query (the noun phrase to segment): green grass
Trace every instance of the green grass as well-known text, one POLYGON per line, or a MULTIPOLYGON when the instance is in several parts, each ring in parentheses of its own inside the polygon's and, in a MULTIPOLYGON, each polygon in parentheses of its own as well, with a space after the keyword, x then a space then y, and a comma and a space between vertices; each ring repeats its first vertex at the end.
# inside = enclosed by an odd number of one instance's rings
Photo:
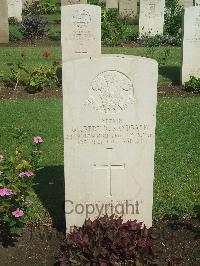
MULTIPOLYGON (((126 48, 117 47, 113 48, 103 48, 102 52, 104 53, 133 55, 151 57, 152 54, 159 61, 165 50, 171 50, 170 55, 167 59, 165 65, 159 68, 159 85, 167 84, 170 83, 174 84, 178 84, 180 79, 181 54, 181 48, 164 48, 162 47, 158 48, 154 48, 152 53, 152 49, 146 48, 126 48)), ((25 47, 20 48, 0 48, 0 71, 5 78, 9 73, 9 69, 7 63, 13 62, 18 62, 21 58, 20 53, 26 51, 27 57, 23 59, 24 63, 28 66, 29 69, 33 69, 37 65, 41 64, 50 65, 53 61, 57 61, 61 60, 61 47, 31 47, 29 48, 25 47), (47 50, 52 52, 52 56, 47 59, 42 56, 42 53, 47 50)))
MULTIPOLYGON (((154 198, 154 218, 168 216, 175 214, 182 217, 191 216, 195 216, 200 205, 200 166, 199 162, 200 154, 198 132, 200 132, 200 97, 194 98, 159 98, 157 112, 156 146, 155 167, 154 198)), ((36 194, 35 205, 42 220, 49 220, 48 213, 55 223, 64 219, 62 209, 64 198, 63 167, 63 146, 62 111, 62 100, 54 99, 46 99, 42 100, 0 100, 0 123, 1 127, 0 140, 0 153, 5 152, 10 153, 15 143, 12 136, 13 127, 24 126, 24 130, 27 131, 27 139, 32 140, 33 135, 41 135, 45 140, 43 148, 44 152, 44 162, 45 168, 40 171, 35 188, 36 194)))

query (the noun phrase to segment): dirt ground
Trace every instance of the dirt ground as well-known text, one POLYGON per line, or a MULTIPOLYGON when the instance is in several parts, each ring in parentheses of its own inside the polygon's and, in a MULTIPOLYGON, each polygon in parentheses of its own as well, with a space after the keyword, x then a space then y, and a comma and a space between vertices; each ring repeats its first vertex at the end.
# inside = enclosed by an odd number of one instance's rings
MULTIPOLYGON (((153 251, 158 257, 156 265, 177 266, 177 265, 186 266, 200 266, 200 220, 173 220, 169 221, 165 220, 166 221, 154 221, 154 225, 151 230, 151 236, 153 244, 153 251)), ((64 227, 59 231, 55 228, 45 225, 47 226, 29 227, 25 228, 23 236, 13 243, 10 242, 4 243, 4 246, 0 245, 0 266, 14 265, 19 266, 23 265, 26 266, 37 266, 42 265, 53 266, 61 255, 60 246, 62 245, 64 237, 64 227)))
MULTIPOLYGON (((19 87, 15 90, 12 88, 2 87, 4 86, 0 84, 0 99, 23 99, 52 98, 61 98, 62 96, 62 89, 60 88, 43 89, 43 90, 34 94, 28 93, 25 89, 24 87, 19 87)), ((195 97, 200 96, 200 94, 196 94, 191 92, 187 92, 180 86, 172 86, 168 85, 170 86, 163 86, 159 88, 158 89, 158 96, 173 97, 195 97)))

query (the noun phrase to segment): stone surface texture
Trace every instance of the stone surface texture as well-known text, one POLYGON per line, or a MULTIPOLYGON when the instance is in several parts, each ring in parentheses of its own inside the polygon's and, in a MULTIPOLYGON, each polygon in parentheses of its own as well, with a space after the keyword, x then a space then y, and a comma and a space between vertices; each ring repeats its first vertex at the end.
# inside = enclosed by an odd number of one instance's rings
POLYGON ((140 36, 146 35, 150 36, 154 36, 158 34, 161 35, 163 34, 164 21, 165 1, 166 0, 140 0, 140 7, 139 26, 139 32, 140 36))

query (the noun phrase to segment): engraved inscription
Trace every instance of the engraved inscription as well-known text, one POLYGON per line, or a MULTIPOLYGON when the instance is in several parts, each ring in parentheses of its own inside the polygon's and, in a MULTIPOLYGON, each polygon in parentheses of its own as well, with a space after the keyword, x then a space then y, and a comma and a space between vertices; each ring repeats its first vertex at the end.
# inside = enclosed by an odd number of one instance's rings
POLYGON ((86 10, 81 10, 79 9, 75 10, 72 19, 73 30, 72 33, 66 36, 66 40, 73 41, 75 41, 76 45, 75 46, 75 50, 74 52, 78 54, 87 54, 88 52, 88 47, 87 42, 96 40, 95 39, 95 37, 93 33, 90 28, 92 20, 91 17, 90 13, 86 10))
POLYGON ((133 103, 133 96, 134 90, 133 85, 130 79, 124 74, 120 72, 113 70, 109 70, 99 74, 93 81, 89 89, 89 96, 87 104, 92 106, 95 110, 107 114, 115 114, 125 110, 128 106, 133 103))
POLYGON ((152 138, 153 134, 149 128, 148 124, 143 123, 139 124, 127 124, 121 119, 115 119, 109 118, 111 119, 103 119, 98 123, 94 125, 86 125, 75 128, 75 127, 70 130, 64 137, 68 140, 72 140, 77 141, 78 144, 107 145, 118 144, 138 144, 147 143, 150 138, 152 138))

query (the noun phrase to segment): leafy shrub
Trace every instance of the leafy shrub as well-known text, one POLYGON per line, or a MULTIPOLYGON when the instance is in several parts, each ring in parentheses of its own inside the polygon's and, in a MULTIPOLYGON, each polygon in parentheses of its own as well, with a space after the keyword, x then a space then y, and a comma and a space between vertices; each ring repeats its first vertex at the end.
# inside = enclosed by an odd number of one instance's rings
POLYGON ((61 32, 60 31, 52 30, 51 31, 48 35, 48 38, 54 41, 60 41, 61 39, 61 32))
POLYGON ((26 86, 26 90, 31 93, 35 93, 42 90, 45 87, 54 87, 56 86, 54 85, 58 83, 58 78, 56 74, 57 68, 53 66, 49 67, 44 66, 40 66, 36 68, 35 68, 32 73, 31 73, 26 86))
MULTIPOLYGON (((153 256, 151 245, 150 237, 148 236, 148 232, 146 228, 142 228, 142 223, 138 223, 136 220, 123 223, 122 217, 116 218, 113 216, 105 216, 92 221, 87 219, 81 228, 76 228, 68 235, 63 246, 63 257, 60 261, 64 265, 115 265, 117 263, 133 263, 129 265, 146 265, 147 259, 150 265, 150 261, 153 256)), ((124 265, 126 264, 119 264, 124 265)))
POLYGON ((191 92, 200 93, 200 78, 197 78, 193 76, 190 76, 190 80, 187 82, 185 82, 184 86, 186 91, 191 92))
POLYGON ((119 11, 110 9, 108 10, 103 10, 102 13, 102 41, 104 45, 106 45, 113 46, 122 44, 127 42, 128 38, 127 33, 126 35, 127 26, 126 19, 123 18, 119 16, 118 12, 119 11))
POLYGON ((50 2, 50 0, 46 1, 41 4, 41 14, 54 14, 56 12, 57 8, 56 9, 56 4, 50 2))
POLYGON ((105 1, 103 0, 88 0, 88 2, 87 0, 88 4, 94 5, 98 5, 102 7, 103 9, 105 6, 105 1))
MULTIPOLYGON (((27 54, 23 52, 21 54, 21 60, 15 63, 8 63, 9 69, 10 67, 10 72, 9 79, 4 79, 3 77, 3 81, 6 86, 14 87, 15 90, 20 85, 25 86, 27 91, 31 93, 35 93, 42 90, 45 87, 52 87, 54 88, 60 86, 61 82, 61 78, 59 67, 60 69, 60 64, 56 61, 51 64, 53 65, 47 66, 36 66, 33 70, 28 67, 23 61, 27 54)), ((51 55, 51 53, 47 51, 45 51, 42 56, 48 59, 51 55)))
POLYGON ((166 2, 165 21, 165 33, 171 36, 180 36, 181 34, 181 27, 184 10, 183 6, 180 6, 180 1, 178 0, 167 0, 166 2))
POLYGON ((25 6, 23 10, 23 14, 26 15, 40 15, 41 13, 41 6, 40 1, 36 1, 28 2, 28 0, 25 4, 25 6))
POLYGON ((27 222, 28 218, 28 213, 32 213, 34 216, 33 210, 31 211, 32 205, 31 207, 32 202, 31 197, 32 193, 33 179, 35 175, 36 171, 39 167, 39 163, 41 158, 41 144, 43 141, 40 136, 34 137, 32 145, 32 150, 31 153, 27 146, 23 142, 23 133, 21 129, 18 129, 15 135, 17 139, 18 144, 16 148, 13 156, 0 155, 0 238, 2 242, 6 238, 20 236, 22 232, 23 225, 27 222))
POLYGON ((15 42, 23 40, 23 38, 24 38, 22 33, 21 32, 18 28, 10 27, 9 28, 9 39, 11 42, 15 42))
POLYGON ((18 18, 13 17, 9 17, 8 19, 9 25, 18 25, 19 23, 20 22, 16 19, 18 18))
POLYGON ((149 47, 151 48, 147 48, 145 54, 146 57, 149 58, 155 59, 159 64, 159 66, 163 66, 166 65, 167 61, 171 54, 171 49, 169 48, 165 48, 161 50, 159 50, 154 47, 149 47))
POLYGON ((46 18, 38 15, 39 16, 26 16, 22 22, 21 25, 21 31, 24 36, 25 37, 29 39, 38 39, 47 36, 48 32, 48 22, 46 18))
POLYGON ((139 38, 138 38, 137 42, 141 45, 145 47, 168 46, 180 46, 181 44, 181 38, 180 36, 172 37, 174 36, 164 35, 157 35, 155 36, 143 36, 139 38))

